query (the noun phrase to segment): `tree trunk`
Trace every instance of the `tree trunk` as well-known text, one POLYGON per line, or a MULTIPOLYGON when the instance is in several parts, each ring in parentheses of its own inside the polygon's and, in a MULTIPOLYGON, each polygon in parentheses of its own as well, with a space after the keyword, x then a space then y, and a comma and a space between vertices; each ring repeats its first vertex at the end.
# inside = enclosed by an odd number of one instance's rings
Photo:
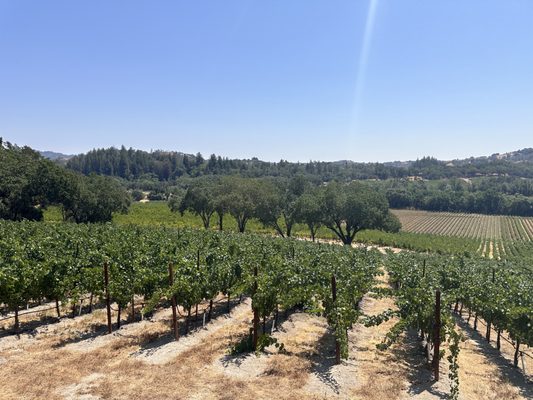
POLYGON ((198 320, 198 304, 196 304, 195 309, 195 322, 199 321, 198 320))
POLYGON ((287 237, 291 237, 292 229, 292 224, 286 224, 287 229, 286 231, 286 235, 287 237))
POLYGON ((489 343, 490 342, 491 334, 491 326, 492 322, 490 317, 487 321, 486 334, 486 339, 489 343))
POLYGON ((496 346, 499 351, 501 347, 501 330, 502 329, 498 328, 497 333, 497 337, 496 346))
POLYGON ((476 312, 474 320, 474 330, 477 331, 478 317, 478 316, 477 312, 476 312))
POLYGON ((238 228, 240 233, 244 233, 246 224, 246 218, 242 217, 243 216, 239 216, 235 219, 237 219, 238 228))
POLYGON ((228 292, 227 307, 227 313, 230 313, 230 300, 231 292, 228 292))
POLYGON ((223 214, 218 213, 220 214, 218 214, 218 219, 219 231, 223 231, 223 214))
POLYGON ((205 229, 209 229, 210 219, 211 215, 207 215, 203 213, 202 212, 201 216, 203 223, 205 229))

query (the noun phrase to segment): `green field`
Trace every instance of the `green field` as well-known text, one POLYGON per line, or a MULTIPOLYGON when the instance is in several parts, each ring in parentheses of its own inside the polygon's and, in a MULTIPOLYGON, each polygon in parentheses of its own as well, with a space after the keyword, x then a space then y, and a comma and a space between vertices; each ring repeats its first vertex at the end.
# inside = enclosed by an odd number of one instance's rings
MULTIPOLYGON (((152 201, 145 203, 135 202, 130 206, 128 214, 115 213, 113 217, 113 223, 124 225, 160 226, 177 227, 190 227, 204 229, 201 218, 189 212, 185 212, 183 216, 176 212, 171 212, 165 201, 152 201)), ((246 230, 252 232, 266 234, 276 235, 275 229, 263 226, 257 219, 252 219, 247 223, 246 230)), ((44 214, 45 221, 52 222, 58 222, 62 221, 62 217, 60 208, 53 206, 47 208, 44 214)), ((237 232, 237 224, 234 218, 230 215, 224 215, 223 227, 224 231, 237 232)), ((308 228, 302 224, 296 224, 293 229, 293 235, 297 237, 311 237, 308 228)), ((335 235, 326 228, 321 226, 316 236, 323 239, 336 239, 335 235)), ((218 230, 218 219, 216 215, 211 218, 210 229, 214 230, 218 230)))
MULTIPOLYGON (((402 248, 425 252, 435 252, 443 254, 463 254, 478 255, 482 257, 500 259, 531 258, 533 253, 532 242, 507 239, 481 239, 477 237, 461 237, 457 235, 451 235, 428 233, 419 233, 402 231, 398 233, 390 233, 374 230, 367 230, 357 233, 356 242, 402 248)), ((178 213, 171 212, 165 201, 153 201, 145 203, 136 202, 131 205, 128 214, 114 214, 113 223, 124 225, 183 227, 190 227, 203 229, 201 218, 186 211, 183 216, 178 213)), ((257 220, 251 218, 246 227, 247 231, 271 235, 276 235, 275 230, 269 227, 265 227, 257 220)), ((45 212, 45 221, 52 222, 58 222, 62 220, 61 212, 58 207, 49 207, 45 212)), ((224 231, 237 232, 237 225, 235 219, 229 215, 225 215, 223 223, 224 231)), ((310 238, 308 227, 301 224, 296 224, 293 230, 293 236, 310 238)), ((328 228, 321 227, 317 234, 317 238, 325 240, 338 239, 328 228)), ((218 230, 218 221, 215 215, 211 220, 210 230, 218 230)), ((478 221, 485 221, 481 217, 478 221)))

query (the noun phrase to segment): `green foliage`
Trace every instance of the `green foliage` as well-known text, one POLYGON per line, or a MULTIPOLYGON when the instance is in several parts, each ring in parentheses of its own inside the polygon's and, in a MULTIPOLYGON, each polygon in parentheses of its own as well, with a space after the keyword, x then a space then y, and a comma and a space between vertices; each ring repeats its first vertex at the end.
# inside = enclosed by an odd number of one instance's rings
POLYGON ((130 200, 129 196, 121 185, 111 178, 99 176, 86 177, 67 170, 41 157, 38 153, 27 147, 20 148, 0 139, 0 219, 21 220, 40 220, 43 216, 43 209, 52 204, 61 204, 63 218, 77 222, 100 222, 111 221, 113 212, 126 211, 130 200))
POLYGON ((330 183, 323 190, 323 196, 321 197, 322 223, 329 229, 335 233, 344 244, 351 244, 356 234, 363 229, 393 229, 398 230, 398 224, 390 214, 388 207, 388 203, 384 195, 380 192, 370 188, 369 186, 357 182, 353 182, 347 185, 335 183, 330 183))
MULTIPOLYGON (((252 307, 258 311, 260 318, 268 318, 279 309, 288 310, 298 305, 307 310, 319 310, 325 314, 342 347, 343 358, 347 356, 347 331, 359 318, 358 302, 372 286, 380 256, 378 252, 333 245, 319 245, 308 242, 246 234, 133 226, 82 224, 52 224, 0 221, 0 301, 14 311, 33 299, 69 299, 74 301, 87 293, 98 295, 103 294, 103 266, 108 265, 110 281, 108 289, 112 300, 123 308, 136 296, 142 296, 147 304, 144 312, 150 312, 161 302, 175 298, 178 304, 187 310, 204 300, 214 299, 219 293, 251 296, 252 307), (337 277, 337 299, 333 302, 331 290, 332 273, 337 277), (170 269, 173 282, 169 283, 170 269)), ((273 338, 266 336, 259 339, 259 349, 277 343, 273 338)))

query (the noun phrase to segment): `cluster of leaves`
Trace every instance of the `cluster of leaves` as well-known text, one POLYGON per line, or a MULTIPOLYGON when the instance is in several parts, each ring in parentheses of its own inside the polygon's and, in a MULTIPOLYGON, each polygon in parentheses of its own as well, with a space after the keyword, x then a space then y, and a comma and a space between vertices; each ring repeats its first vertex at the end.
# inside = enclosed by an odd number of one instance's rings
MULTIPOLYGON (((104 292, 103 265, 108 265, 110 278, 109 292, 112 299, 123 309, 138 296, 142 296, 148 304, 145 311, 149 311, 162 301, 173 299, 187 311, 203 300, 213 300, 220 292, 228 296, 243 294, 251 297, 253 309, 264 319, 281 310, 288 310, 297 306, 309 311, 325 314, 343 349, 343 355, 347 356, 347 339, 346 332, 359 318, 358 301, 371 288, 380 256, 377 251, 357 250, 344 246, 316 244, 308 242, 222 232, 111 225, 51 224, 0 221, 0 303, 7 304, 11 310, 16 310, 33 300, 40 299, 75 301, 87 293, 102 297, 104 292), (331 275, 336 277, 338 290, 334 302, 331 288, 331 275), (173 273, 170 285, 169 270, 173 273)), ((272 340, 266 337, 260 341, 260 346, 273 344, 272 340)))

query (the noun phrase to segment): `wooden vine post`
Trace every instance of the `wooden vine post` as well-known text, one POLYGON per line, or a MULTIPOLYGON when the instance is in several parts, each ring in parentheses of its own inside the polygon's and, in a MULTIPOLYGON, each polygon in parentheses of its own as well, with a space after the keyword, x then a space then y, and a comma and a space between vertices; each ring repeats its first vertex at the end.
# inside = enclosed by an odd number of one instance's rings
POLYGON ((131 322, 135 322, 135 302, 134 295, 132 295, 131 302, 131 322))
POLYGON ((211 321, 212 317, 213 302, 213 298, 211 298, 209 302, 209 306, 208 317, 208 321, 211 321))
MULTIPOLYGON (((259 315, 259 311, 256 305, 253 308, 253 340, 252 342, 254 351, 257 350, 258 336, 259 315)), ((258 273, 258 269, 255 265, 254 270, 253 296, 254 295, 255 295, 258 289, 257 279, 258 273)))
POLYGON ((19 313, 18 306, 16 306, 14 312, 15 315, 14 316, 15 321, 14 324, 14 330, 17 335, 19 334, 20 330, 19 313))
MULTIPOLYGON (((491 339, 491 331, 492 319, 492 315, 489 315, 489 318, 487 318, 486 337, 486 339, 489 343, 491 339)), ((492 268, 492 282, 493 286, 495 282, 495 270, 496 269, 492 268)))
POLYGON ((108 263, 104 261, 104 278, 105 290, 106 304, 107 316, 108 334, 112 333, 111 309, 110 299, 109 286, 109 272, 108 263))
MULTIPOLYGON (((337 288, 335 275, 332 275, 331 279, 331 283, 332 295, 333 306, 335 306, 337 295, 337 288)), ((340 365, 341 359, 340 343, 337 337, 335 339, 335 363, 340 365)))
POLYGON ((516 341, 516 345, 515 350, 513 363, 514 367, 518 367, 518 360, 520 353, 520 349, 519 351, 520 345, 520 340, 519 337, 516 341))
POLYGON ((441 340, 440 334, 441 328, 441 292, 437 289, 436 293, 435 302, 435 319, 433 337, 434 344, 433 365, 435 381, 439 381, 440 348, 441 340))
MULTIPOLYGON (((179 339, 179 333, 177 321, 177 311, 176 296, 173 294, 171 298, 172 312, 172 324, 174 336, 176 341, 179 339)), ((173 276, 174 278, 173 268, 171 263, 169 263, 169 268, 168 266, 169 274, 169 287, 172 287, 174 283, 173 276)))

